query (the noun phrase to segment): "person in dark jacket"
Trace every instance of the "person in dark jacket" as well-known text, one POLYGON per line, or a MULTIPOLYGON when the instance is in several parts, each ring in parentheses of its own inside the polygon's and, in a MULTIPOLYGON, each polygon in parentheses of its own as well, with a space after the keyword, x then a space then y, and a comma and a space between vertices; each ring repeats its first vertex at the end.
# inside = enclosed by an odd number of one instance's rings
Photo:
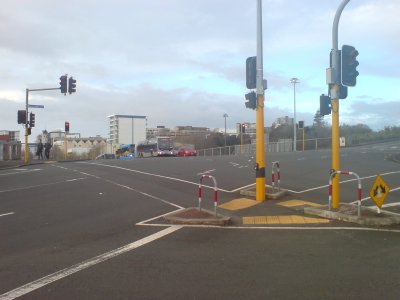
POLYGON ((48 142, 46 142, 44 147, 45 149, 45 156, 48 161, 50 154, 50 150, 52 147, 52 145, 48 142))
POLYGON ((37 148, 37 155, 39 160, 42 159, 43 161, 43 149, 44 147, 42 141, 40 140, 38 145, 37 148))

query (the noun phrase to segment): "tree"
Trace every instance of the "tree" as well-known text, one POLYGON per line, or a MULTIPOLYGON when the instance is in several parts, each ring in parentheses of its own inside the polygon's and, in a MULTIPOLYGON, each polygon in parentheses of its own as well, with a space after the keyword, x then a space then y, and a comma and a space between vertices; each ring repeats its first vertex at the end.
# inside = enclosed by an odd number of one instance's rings
POLYGON ((313 121, 314 119, 313 126, 316 127, 324 127, 326 124, 324 120, 324 115, 323 117, 320 113, 320 110, 318 109, 315 114, 313 121))

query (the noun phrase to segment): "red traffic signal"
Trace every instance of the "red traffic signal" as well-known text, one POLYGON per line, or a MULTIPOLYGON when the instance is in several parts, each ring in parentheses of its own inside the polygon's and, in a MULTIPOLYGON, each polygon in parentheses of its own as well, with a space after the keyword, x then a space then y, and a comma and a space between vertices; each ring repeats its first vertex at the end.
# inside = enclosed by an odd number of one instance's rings
POLYGON ((65 132, 69 132, 70 130, 70 123, 69 122, 65 122, 65 132))

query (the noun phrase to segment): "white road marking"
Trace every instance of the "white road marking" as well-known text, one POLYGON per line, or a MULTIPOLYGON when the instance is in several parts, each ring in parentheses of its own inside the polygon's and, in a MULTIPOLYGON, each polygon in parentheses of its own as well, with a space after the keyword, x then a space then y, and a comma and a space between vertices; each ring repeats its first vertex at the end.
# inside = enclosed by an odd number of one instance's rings
MULTIPOLYGON (((198 186, 199 183, 189 181, 177 178, 162 175, 150 173, 132 169, 130 169, 122 167, 110 165, 97 163, 91 163, 81 162, 79 163, 86 164, 90 164, 107 167, 119 169, 127 171, 145 175, 162 178, 175 181, 186 183, 198 186)), ((218 190, 224 192, 231 193, 231 191, 226 190, 219 188, 218 189, 218 190)), ((215 188, 212 186, 203 185, 203 187, 211 189, 215 188)), ((86 175, 88 175, 93 176, 97 178, 96 176, 84 173, 86 175)))
POLYGON ((30 173, 31 172, 39 171, 42 169, 21 169, 23 170, 19 170, 15 172, 4 173, 0 174, 0 176, 4 176, 18 174, 30 173))
POLYGON ((87 179, 83 177, 79 178, 78 178, 67 180, 65 181, 67 182, 77 181, 85 179, 87 179))
POLYGON ((8 212, 10 213, 0 214, 0 218, 1 217, 14 214, 14 212, 8 212))
MULTIPOLYGON (((311 191, 325 188, 329 187, 329 184, 326 185, 320 186, 319 186, 312 188, 307 189, 300 191, 289 190, 289 189, 286 191, 290 191, 288 192, 299 194, 311 191)), ((391 171, 393 172, 389 172, 380 174, 382 176, 397 174, 399 174, 400 172, 400 171, 391 171)), ((357 181, 357 178, 353 178, 351 179, 340 181, 340 183, 346 183, 354 181, 357 181)), ((378 175, 375 174, 370 176, 360 177, 361 180, 366 179, 374 178, 378 175)), ((329 177, 328 178, 329 180, 329 177)))
MULTIPOLYGON (((182 207, 174 211, 163 214, 146 220, 142 221, 138 223, 135 224, 138 225, 150 225, 152 224, 147 224, 145 223, 150 222, 154 220, 165 216, 166 215, 176 212, 180 211, 181 210, 185 208, 182 207)), ((169 224, 165 224, 163 225, 170 226, 170 224, 169 224)))
POLYGON ((198 175, 208 174, 215 171, 217 170, 215 169, 211 169, 213 170, 209 170, 202 172, 196 174, 198 175))
MULTIPOLYGON (((48 183, 35 185, 22 187, 5 190, 0 190, 0 193, 11 192, 21 190, 31 189, 36 188, 53 185, 59 184, 67 182, 70 182, 74 180, 70 179, 68 180, 60 181, 48 183)), ((80 178, 79 180, 86 179, 84 178, 80 178)))
POLYGON ((52 283, 56 281, 93 266, 100 263, 116 257, 120 255, 128 252, 154 241, 172 233, 182 228, 184 226, 171 226, 151 235, 139 240, 126 245, 119 248, 97 256, 87 260, 51 274, 17 288, 13 290, 0 295, 0 300, 9 300, 17 298, 27 294, 35 290, 52 283))

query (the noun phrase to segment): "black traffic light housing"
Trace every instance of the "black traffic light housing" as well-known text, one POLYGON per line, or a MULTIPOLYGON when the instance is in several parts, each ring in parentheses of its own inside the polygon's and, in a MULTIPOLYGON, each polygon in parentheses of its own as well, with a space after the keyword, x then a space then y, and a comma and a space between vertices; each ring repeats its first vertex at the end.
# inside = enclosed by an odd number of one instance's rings
POLYGON ((356 78, 359 74, 359 73, 356 69, 359 64, 359 63, 356 59, 359 54, 359 53, 355 48, 355 47, 347 45, 343 45, 342 47, 341 54, 341 83, 345 86, 350 86, 352 87, 356 85, 356 78))
POLYGON ((331 101, 330 97, 323 94, 320 97, 320 115, 323 116, 331 114, 331 101))
POLYGON ((72 77, 69 78, 68 87, 68 93, 71 94, 75 92, 76 92, 76 80, 72 77))
POLYGON ((244 123, 242 123, 241 126, 241 133, 245 133, 246 128, 246 124, 244 123))
POLYGON ((299 121, 298 123, 298 127, 299 129, 303 129, 304 127, 304 121, 299 121))
POLYGON ((257 96, 255 92, 254 91, 247 94, 245 94, 245 98, 247 101, 245 103, 246 108, 249 108, 255 110, 257 107, 257 96))
POLYGON ((248 57, 246 60, 246 87, 249 89, 255 89, 256 87, 256 56, 252 56, 254 57, 248 57))
POLYGON ((67 79, 68 81, 67 75, 62 75, 60 78, 60 87, 61 93, 66 94, 67 92, 67 79))
POLYGON ((65 132, 67 132, 67 134, 70 130, 70 124, 67 120, 65 123, 65 132))
POLYGON ((26 110, 18 110, 17 117, 18 124, 26 124, 26 110))
POLYGON ((31 127, 35 127, 35 114, 31 112, 30 115, 30 120, 29 124, 30 122, 30 127, 33 128, 31 127))

